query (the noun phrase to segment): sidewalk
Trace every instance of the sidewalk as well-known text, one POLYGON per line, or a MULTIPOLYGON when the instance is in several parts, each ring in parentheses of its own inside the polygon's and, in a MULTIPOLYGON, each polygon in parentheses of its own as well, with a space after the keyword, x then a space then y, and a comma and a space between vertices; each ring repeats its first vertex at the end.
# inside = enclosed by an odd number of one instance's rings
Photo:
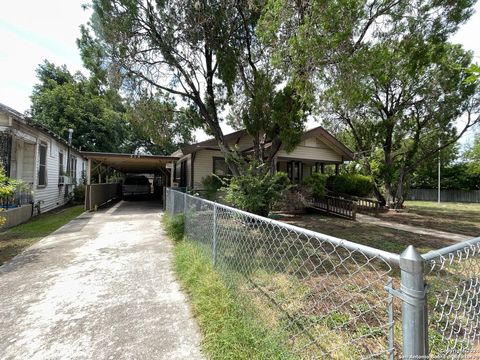
POLYGON ((160 208, 156 202, 121 202, 113 207, 94 213, 85 213, 42 240, 11 261, 0 267, 0 359, 52 360, 57 359, 187 359, 198 360, 203 358, 200 352, 201 337, 186 300, 172 271, 172 243, 167 239, 160 222, 160 208))
POLYGON ((432 229, 428 228, 421 228, 414 226, 393 222, 382 220, 378 218, 363 214, 356 213, 356 220, 361 223, 370 224, 378 226, 400 230, 418 234, 423 235, 431 236, 439 238, 442 238, 459 242, 461 242, 472 238, 471 237, 464 235, 446 232, 432 229))

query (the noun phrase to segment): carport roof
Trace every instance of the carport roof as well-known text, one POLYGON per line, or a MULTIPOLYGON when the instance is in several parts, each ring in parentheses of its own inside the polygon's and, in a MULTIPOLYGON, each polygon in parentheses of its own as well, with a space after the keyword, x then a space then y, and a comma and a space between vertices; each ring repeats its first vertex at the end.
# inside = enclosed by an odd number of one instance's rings
POLYGON ((165 168, 167 163, 177 160, 178 157, 171 156, 149 155, 142 155, 122 153, 83 152, 82 152, 81 153, 84 157, 91 160, 96 161, 125 173, 152 173, 157 171, 161 168, 165 168))

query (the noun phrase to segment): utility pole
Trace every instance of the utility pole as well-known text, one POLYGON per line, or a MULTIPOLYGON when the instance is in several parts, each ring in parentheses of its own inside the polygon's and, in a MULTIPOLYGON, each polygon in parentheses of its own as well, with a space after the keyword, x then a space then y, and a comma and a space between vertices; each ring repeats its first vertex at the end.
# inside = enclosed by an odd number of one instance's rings
POLYGON ((438 143, 438 149, 439 147, 438 156, 438 190, 437 201, 439 205, 441 202, 441 153, 440 149, 441 143, 439 138, 438 143))

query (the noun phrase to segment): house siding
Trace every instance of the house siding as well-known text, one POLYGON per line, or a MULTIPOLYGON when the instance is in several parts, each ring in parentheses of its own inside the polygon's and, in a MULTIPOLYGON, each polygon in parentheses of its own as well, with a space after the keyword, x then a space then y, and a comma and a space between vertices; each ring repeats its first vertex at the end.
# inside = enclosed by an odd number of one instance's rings
POLYGON ((302 159, 315 161, 319 162, 323 161, 334 162, 339 162, 339 163, 343 161, 342 156, 331 149, 325 148, 314 147, 299 145, 292 152, 288 153, 285 150, 281 149, 277 154, 278 157, 295 159, 302 159))
POLYGON ((210 150, 201 150, 196 153, 194 164, 194 186, 192 187, 198 188, 202 188, 203 186, 202 182, 204 178, 212 174, 213 170, 213 157, 222 157, 222 153, 220 151, 210 150))
MULTIPOLYGON (((13 142, 11 158, 11 177, 19 179, 32 186, 33 198, 34 202, 41 202, 40 206, 41 212, 48 211, 65 204, 68 200, 68 196, 65 196, 65 185, 59 185, 59 153, 61 150, 64 154, 64 169, 67 170, 67 160, 68 146, 55 138, 14 118, 13 119, 4 113, 0 113, 0 125, 2 125, 2 130, 14 130, 13 142), (46 186, 38 186, 38 175, 40 164, 40 157, 39 155, 41 142, 47 145, 46 169, 46 186)), ((77 158, 77 164, 76 175, 77 183, 81 181, 83 175, 82 170, 86 169, 86 161, 76 149, 71 149, 70 154, 77 158)), ((68 190, 72 191, 73 187, 68 190)))

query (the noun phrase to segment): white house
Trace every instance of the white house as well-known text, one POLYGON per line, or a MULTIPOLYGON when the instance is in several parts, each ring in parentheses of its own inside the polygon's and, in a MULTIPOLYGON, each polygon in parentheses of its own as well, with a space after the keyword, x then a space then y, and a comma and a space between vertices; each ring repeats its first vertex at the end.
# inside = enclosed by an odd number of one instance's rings
POLYGON ((9 177, 22 180, 30 186, 33 204, 40 208, 41 212, 48 211, 65 204, 68 200, 74 186, 81 180, 86 168, 86 161, 77 149, 69 146, 68 142, 44 127, 35 123, 28 117, 0 103, 0 162, 9 177))

